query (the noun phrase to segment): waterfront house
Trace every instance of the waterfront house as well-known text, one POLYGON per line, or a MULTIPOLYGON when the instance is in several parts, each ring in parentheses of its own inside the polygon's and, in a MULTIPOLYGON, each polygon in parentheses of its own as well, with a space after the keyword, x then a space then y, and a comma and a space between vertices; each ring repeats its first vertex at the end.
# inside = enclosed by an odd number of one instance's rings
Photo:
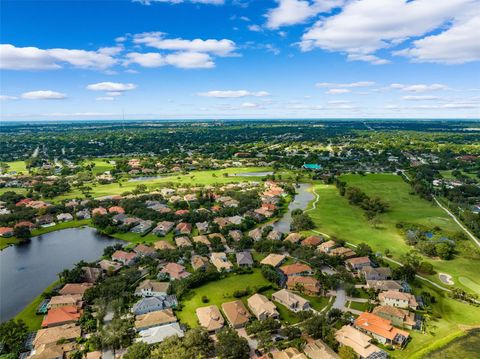
POLYGON ((113 254, 111 258, 115 261, 122 263, 124 265, 130 265, 134 264, 137 258, 137 256, 135 253, 122 251, 123 250, 118 250, 113 253, 113 254))
POLYGON ((92 288, 94 284, 88 283, 67 283, 60 289, 58 293, 61 295, 79 295, 83 296, 87 289, 92 288))
POLYGON ((100 268, 92 267, 82 267, 83 275, 83 279, 88 283, 94 283, 101 277, 102 273, 101 269, 100 268))
POLYGON ((43 328, 50 327, 59 326, 71 323, 74 323, 78 321, 81 315, 81 310, 78 309, 77 306, 64 306, 48 310, 47 314, 44 318, 41 325, 43 328))
POLYGON ((158 236, 164 236, 174 228, 175 223, 170 221, 164 221, 157 223, 157 225, 152 231, 152 233, 158 236))
POLYGON ((156 255, 156 251, 155 248, 142 244, 140 244, 133 248, 133 251, 140 256, 149 256, 151 257, 156 255))
POLYGON ((154 224, 154 222, 150 220, 140 220, 138 224, 133 227, 130 231, 131 232, 143 235, 149 232, 152 227, 154 224))
POLYGON ((14 229, 11 227, 0 227, 0 237, 5 237, 5 238, 13 236, 14 232, 14 229))
POLYGON ((104 259, 105 260, 102 260, 98 263, 101 269, 105 272, 115 272, 121 269, 124 266, 120 263, 116 262, 104 259))
POLYGON ((47 308, 49 309, 53 309, 57 308, 64 307, 74 306, 78 308, 81 308, 83 304, 82 299, 83 295, 79 294, 70 294, 66 295, 63 295, 53 296, 48 304, 47 308))

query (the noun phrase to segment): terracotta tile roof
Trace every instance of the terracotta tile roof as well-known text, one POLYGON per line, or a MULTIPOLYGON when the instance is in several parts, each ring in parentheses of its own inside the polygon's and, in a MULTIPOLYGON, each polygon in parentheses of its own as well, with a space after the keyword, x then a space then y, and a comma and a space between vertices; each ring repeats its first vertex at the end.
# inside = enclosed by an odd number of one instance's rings
POLYGON ((147 328, 164 324, 172 323, 178 321, 174 314, 172 309, 166 309, 164 310, 155 311, 145 314, 136 316, 135 327, 138 331, 138 329, 147 328))
POLYGON ((280 269, 284 274, 288 276, 291 275, 300 274, 305 272, 309 272, 313 271, 311 267, 305 264, 301 263, 293 263, 295 264, 285 265, 280 267, 280 269))
POLYGON ((387 339, 393 341, 397 335, 401 335, 407 338, 409 337, 409 333, 405 331, 396 328, 391 325, 391 321, 371 313, 363 312, 354 322, 355 326, 366 331, 387 339))
POLYGON ((242 301, 238 300, 236 301, 228 302, 222 304, 222 309, 231 325, 235 327, 245 325, 249 320, 250 314, 246 308, 242 301))
POLYGON ((43 327, 48 327, 52 326, 65 324, 71 322, 77 322, 81 315, 81 312, 78 311, 76 306, 65 306, 60 308, 50 309, 47 314, 44 318, 41 325, 43 327))
POLYGON ((83 296, 86 290, 94 286, 90 283, 68 283, 64 285, 64 286, 59 292, 60 295, 72 295, 79 294, 83 296))
POLYGON ((284 256, 286 255, 282 255, 271 253, 273 254, 270 254, 261 261, 260 263, 266 265, 270 265, 274 267, 276 267, 284 261, 286 257, 284 256))
POLYGON ((301 242, 301 245, 306 246, 316 246, 320 244, 323 240, 322 237, 316 236, 313 235, 308 237, 301 242))
POLYGON ((312 277, 294 276, 289 276, 287 282, 287 287, 292 290, 296 290, 297 286, 301 286, 305 291, 310 291, 308 292, 316 293, 320 292, 321 287, 320 286, 320 282, 316 279, 312 277))
POLYGON ((55 343, 61 339, 70 340, 80 337, 81 333, 81 328, 73 324, 67 324, 65 325, 43 329, 38 330, 36 336, 32 343, 34 347, 40 346, 41 344, 55 343))

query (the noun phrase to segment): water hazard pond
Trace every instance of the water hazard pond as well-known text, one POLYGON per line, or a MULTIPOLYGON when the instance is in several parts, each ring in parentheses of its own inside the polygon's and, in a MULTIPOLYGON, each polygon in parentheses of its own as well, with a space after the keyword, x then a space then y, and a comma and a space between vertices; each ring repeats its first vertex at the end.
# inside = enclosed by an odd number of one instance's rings
POLYGON ((290 227, 292 220, 291 214, 293 210, 298 209, 305 210, 309 204, 315 197, 311 190, 312 185, 307 183, 300 183, 296 189, 297 194, 295 196, 292 202, 289 204, 287 213, 278 221, 273 225, 274 229, 279 231, 283 233, 287 233, 290 231, 290 227))
POLYGON ((101 257, 104 248, 110 245, 124 242, 99 234, 95 229, 88 227, 76 228, 66 229, 34 237, 27 243, 8 247, 0 252, 0 318, 2 322, 15 316, 48 286, 58 278, 58 273, 64 269, 73 267, 73 265, 82 260, 89 262, 95 261, 101 257))

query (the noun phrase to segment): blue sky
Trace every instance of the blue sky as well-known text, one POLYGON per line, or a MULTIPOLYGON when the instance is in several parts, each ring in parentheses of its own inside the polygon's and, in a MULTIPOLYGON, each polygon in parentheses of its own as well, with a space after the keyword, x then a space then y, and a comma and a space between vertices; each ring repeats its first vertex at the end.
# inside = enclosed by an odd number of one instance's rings
POLYGON ((124 112, 128 119, 292 118, 480 118, 480 0, 280 0, 276 1, 220 0, 15 1, 1 0, 0 96, 1 120, 116 119, 124 112))

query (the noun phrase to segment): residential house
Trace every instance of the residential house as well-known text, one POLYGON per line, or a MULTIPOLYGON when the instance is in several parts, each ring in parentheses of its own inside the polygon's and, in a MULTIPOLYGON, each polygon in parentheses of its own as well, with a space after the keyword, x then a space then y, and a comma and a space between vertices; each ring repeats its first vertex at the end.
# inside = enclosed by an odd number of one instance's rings
POLYGON ((253 265, 253 259, 251 253, 247 251, 243 251, 241 252, 237 252, 236 255, 236 261, 238 266, 241 267, 252 267, 253 265))
POLYGON ((211 246, 211 244, 207 236, 205 235, 198 235, 200 236, 195 236, 192 238, 194 243, 201 243, 209 247, 211 246))
POLYGON ((196 314, 199 321, 201 327, 205 328, 209 332, 216 332, 221 329, 224 325, 224 319, 219 309, 216 305, 212 305, 204 307, 200 307, 196 309, 196 314))
POLYGON ((164 236, 173 229, 173 228, 175 224, 174 222, 167 221, 163 221, 156 224, 158 225, 152 230, 152 233, 158 236, 164 236))
POLYGON ((123 250, 118 250, 113 253, 113 254, 111 258, 115 261, 122 263, 124 265, 130 265, 134 264, 137 258, 137 256, 135 253, 122 251, 123 250))
POLYGON ((0 227, 0 237, 5 237, 5 238, 13 236, 14 232, 14 229, 11 227, 0 227))
POLYGON ((92 216, 105 215, 108 213, 106 209, 102 207, 97 207, 92 210, 92 216))
POLYGON ((322 243, 323 242, 323 238, 319 236, 311 235, 313 236, 309 236, 302 241, 301 244, 303 246, 309 246, 316 247, 322 243))
POLYGON ((87 289, 92 288, 94 284, 88 283, 67 283, 60 289, 58 293, 61 295, 79 295, 83 296, 87 289))
POLYGON ((236 242, 240 241, 243 237, 243 235, 242 231, 238 230, 230 230, 228 233, 229 236, 236 242))
POLYGON ((273 302, 269 301, 267 297, 261 294, 257 293, 247 299, 247 305, 251 312, 255 315, 258 320, 263 320, 269 318, 279 319, 279 314, 276 307, 273 302))
POLYGON ((209 225, 208 221, 204 221, 206 222, 197 222, 195 225, 197 229, 200 234, 204 234, 208 233, 209 229, 209 225))
POLYGON ((82 299, 83 295, 79 294, 67 294, 69 295, 65 295, 53 296, 50 300, 47 307, 49 309, 53 309, 57 308, 74 306, 80 308, 81 308, 83 304, 82 299))
POLYGON ((121 269, 124 266, 120 263, 116 262, 103 259, 105 260, 102 260, 98 263, 101 269, 105 272, 115 272, 121 269))
POLYGON ((343 258, 349 258, 354 257, 357 255, 356 254, 352 249, 344 247, 337 247, 339 248, 334 248, 329 251, 328 254, 331 256, 339 256, 343 258))
POLYGON ((170 286, 170 282, 162 282, 146 279, 140 283, 137 287, 135 291, 135 295, 143 297, 162 297, 167 296, 168 290, 170 286))
POLYGON ((26 227, 31 230, 35 228, 36 226, 35 224, 29 221, 20 221, 14 225, 14 228, 26 227))
POLYGON ((383 306, 378 306, 373 309, 372 313, 379 316, 383 318, 391 321, 395 326, 411 330, 417 327, 417 322, 415 319, 415 313, 410 312, 406 310, 386 305, 381 305, 383 306))
POLYGON ((228 302, 222 304, 222 309, 228 321, 232 327, 236 329, 244 327, 246 323, 250 320, 250 314, 241 300, 236 301, 228 302))
POLYGON ((209 260, 207 257, 205 257, 198 255, 192 255, 191 259, 191 263, 192 267, 195 271, 202 269, 204 269, 208 266, 209 260))
POLYGON ((351 326, 346 325, 341 328, 335 333, 335 338, 342 346, 346 346, 351 347, 360 359, 388 359, 388 354, 380 349, 380 348, 371 343, 372 338, 351 326))
POLYGON ((126 214, 122 213, 118 213, 120 214, 115 214, 112 218, 112 222, 115 224, 123 224, 127 218, 129 218, 126 214))
POLYGON ((282 239, 283 235, 284 234, 280 232, 275 230, 273 230, 268 233, 267 238, 269 240, 280 241, 282 239))
POLYGON ((55 224, 54 221, 54 217, 51 215, 44 215, 36 218, 36 224, 37 224, 43 227, 47 227, 55 224))
POLYGON ((328 254, 331 250, 337 246, 337 244, 335 241, 331 240, 328 241, 323 243, 321 243, 317 248, 317 249, 319 252, 326 253, 328 254))
POLYGON ((165 265, 165 267, 159 272, 168 274, 171 281, 173 280, 177 280, 182 279, 187 277, 192 274, 188 272, 187 272, 184 266, 181 265, 176 263, 170 262, 165 265))
POLYGON ((303 350, 309 359, 341 359, 329 346, 327 346, 322 340, 319 339, 315 340, 308 340, 303 350))
POLYGON ((68 213, 61 213, 56 216, 57 220, 57 221, 62 222, 72 221, 73 219, 73 218, 72 214, 68 213))
POLYGON ((80 220, 81 219, 90 219, 91 217, 90 211, 86 208, 76 212, 76 218, 80 220))
POLYGON ((378 295, 378 299, 381 305, 387 305, 395 307, 404 308, 410 308, 414 310, 417 309, 419 305, 414 295, 407 293, 397 291, 393 291, 389 290, 389 291, 382 292, 378 295))
POLYGON ((285 289, 281 289, 281 290, 276 292, 272 294, 272 300, 278 302, 286 307, 293 312, 297 312, 311 309, 308 301, 302 297, 289 291, 285 289))
POLYGON ((212 252, 210 256, 210 260, 215 267, 216 267, 219 272, 224 271, 228 272, 232 270, 233 266, 233 265, 228 259, 226 253, 222 252, 212 252))
POLYGON ((76 343, 70 342, 63 343, 63 341, 57 342, 53 342, 48 344, 44 344, 36 347, 31 351, 27 358, 30 359, 50 359, 54 358, 57 359, 61 359, 66 357, 70 357, 70 352, 73 352, 76 347, 76 343))
POLYGON ((134 340, 137 342, 143 342, 150 345, 162 342, 169 337, 176 336, 181 338, 184 336, 184 332, 178 322, 168 324, 151 327, 147 329, 140 330, 138 334, 140 336, 134 340))
POLYGON ((294 291, 299 291, 306 294, 311 295, 318 295, 321 291, 321 287, 320 282, 316 279, 312 277, 304 276, 289 276, 287 280, 287 289, 294 291))
POLYGON ((100 268, 92 267, 82 267, 83 275, 83 279, 88 283, 95 283, 102 275, 102 271, 100 268))
POLYGON ((176 235, 177 234, 183 234, 187 235, 191 233, 192 229, 192 225, 190 223, 180 222, 180 224, 179 222, 175 228, 176 235))
POLYGON ((217 240, 215 239, 219 239, 221 243, 225 244, 227 243, 225 237, 220 233, 210 233, 212 234, 208 234, 208 236, 207 236, 210 241, 211 242, 217 240))
POLYGON ((400 281, 394 280, 367 280, 367 288, 372 289, 373 289, 378 292, 379 291, 391 291, 408 292, 409 290, 409 286, 400 281))
POLYGON ((151 312, 144 314, 136 316, 134 325, 136 330, 144 330, 153 327, 173 323, 178 321, 174 314, 172 308, 167 309, 151 312))
POLYGON ((301 234, 293 232, 289 234, 288 234, 284 241, 287 241, 295 244, 296 243, 300 242, 302 238, 301 234))
POLYGON ((385 345, 387 344, 403 346, 409 338, 409 333, 403 330, 396 328, 391 325, 391 321, 374 314, 373 313, 363 312, 354 322, 355 327, 361 331, 373 337, 381 343, 385 345))
POLYGON ((141 220, 137 225, 133 227, 130 231, 131 232, 143 235, 149 232, 152 227, 154 224, 154 222, 150 220, 141 220))
POLYGON ((109 208, 108 211, 110 213, 122 214, 126 212, 125 211, 123 207, 119 206, 113 206, 109 208))
POLYGON ((308 276, 313 275, 313 270, 309 265, 302 263, 296 263, 292 264, 286 265, 280 267, 280 271, 287 276, 308 276))
POLYGON ((220 229, 223 229, 232 224, 231 223, 228 219, 229 218, 218 217, 214 219, 213 222, 217 224, 220 229))
POLYGON ((286 258, 286 256, 284 255, 276 254, 272 253, 268 255, 260 262, 263 265, 269 265, 273 267, 276 267, 280 265, 286 258))
POLYGON ((241 224, 243 220, 243 217, 238 215, 233 216, 229 217, 228 216, 228 221, 232 224, 238 225, 242 225, 241 224))
POLYGON ((59 326, 72 323, 76 323, 79 319, 81 315, 81 311, 75 306, 66 306, 50 309, 47 314, 44 318, 41 325, 43 328, 50 327, 59 326))
POLYGON ((159 240, 161 241, 156 241, 154 244, 154 248, 157 250, 164 250, 175 249, 175 245, 174 247, 172 244, 165 240, 159 240))
POLYGON ((374 267, 368 266, 364 266, 360 271, 360 273, 364 279, 368 281, 375 280, 375 281, 380 280, 386 280, 391 279, 392 273, 390 268, 386 267, 372 268, 374 267))
POLYGON ((176 307, 178 303, 175 295, 167 295, 165 296, 159 296, 161 297, 153 296, 145 297, 141 299, 134 304, 132 308, 132 312, 136 315, 140 315, 169 308, 176 307))
POLYGON ((140 256, 144 257, 145 256, 149 256, 151 257, 156 255, 156 251, 155 248, 142 244, 140 244, 133 248, 133 251, 140 256))
POLYGON ((183 247, 190 247, 192 246, 192 242, 190 240, 188 236, 178 236, 180 237, 176 237, 175 240, 176 246, 180 248, 183 247))
POLYGON ((260 228, 256 228, 254 229, 249 231, 248 233, 248 237, 254 240, 254 241, 258 241, 262 239, 262 230, 260 228))
POLYGON ((273 359, 308 359, 306 355, 305 354, 300 352, 297 348, 291 347, 281 351, 273 351, 270 353, 273 359))
POLYGON ((371 261, 369 257, 368 256, 364 256, 362 257, 358 257, 352 258, 345 260, 345 265, 346 263, 347 268, 353 271, 358 271, 366 267, 371 267, 371 261))
POLYGON ((74 324, 67 324, 65 325, 57 326, 49 328, 41 329, 37 331, 35 337, 32 342, 32 346, 36 349, 43 345, 46 345, 59 342, 60 341, 66 342, 70 342, 75 340, 81 336, 81 327, 74 324))

